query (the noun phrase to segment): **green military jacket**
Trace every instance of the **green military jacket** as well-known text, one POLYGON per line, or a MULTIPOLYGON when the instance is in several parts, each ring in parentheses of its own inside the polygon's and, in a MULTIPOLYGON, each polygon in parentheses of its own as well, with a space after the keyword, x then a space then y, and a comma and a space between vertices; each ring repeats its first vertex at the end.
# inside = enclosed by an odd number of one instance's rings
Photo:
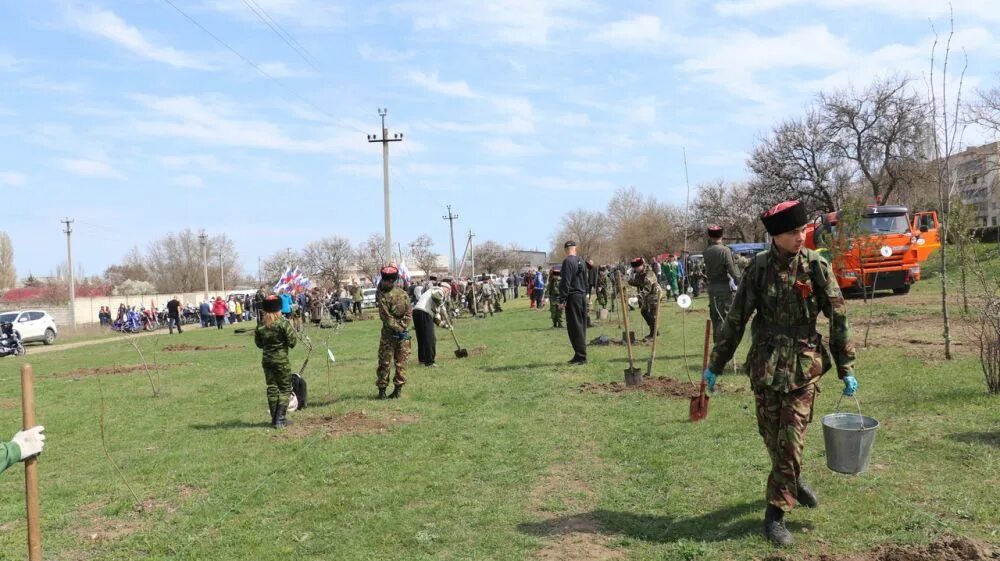
POLYGON ((609 298, 611 294, 611 276, 607 271, 598 273, 596 291, 597 295, 603 298, 609 298))
POLYGON ((706 280, 711 287, 729 290, 729 276, 737 283, 740 282, 742 273, 730 248, 720 243, 712 243, 703 252, 704 271, 706 280))
POLYGON ((642 273, 638 273, 628 280, 628 284, 637 288, 640 307, 654 307, 658 304, 662 296, 662 289, 658 283, 657 276, 647 264, 642 273))
POLYGON ((0 442, 0 474, 12 465, 20 461, 21 449, 15 442, 0 442))
POLYGON ((255 345, 262 350, 262 362, 269 364, 287 362, 288 358, 288 349, 295 347, 298 337, 288 319, 281 318, 268 327, 263 324, 257 326, 254 335, 255 345))
POLYGON ((398 287, 394 287, 388 292, 380 292, 377 301, 380 318, 383 324, 382 331, 383 336, 406 331, 412 322, 412 304, 408 294, 398 287))
POLYGON ((679 265, 675 262, 669 262, 661 265, 661 270, 664 277, 667 282, 675 283, 678 279, 679 275, 679 265))
POLYGON ((561 277, 549 274, 544 294, 549 300, 552 305, 564 303, 565 297, 562 293, 560 284, 561 277))
POLYGON ((751 345, 745 366, 755 392, 767 388, 778 391, 789 392, 816 382, 831 366, 831 354, 840 378, 853 374, 855 354, 846 313, 846 305, 830 264, 815 251, 803 248, 794 257, 780 256, 773 243, 769 250, 758 254, 747 269, 735 295, 731 308, 720 328, 709 366, 712 372, 720 373, 733 355, 742 338, 746 324, 753 315, 751 327, 751 345), (816 330, 816 320, 821 312, 830 319, 829 347, 816 330))

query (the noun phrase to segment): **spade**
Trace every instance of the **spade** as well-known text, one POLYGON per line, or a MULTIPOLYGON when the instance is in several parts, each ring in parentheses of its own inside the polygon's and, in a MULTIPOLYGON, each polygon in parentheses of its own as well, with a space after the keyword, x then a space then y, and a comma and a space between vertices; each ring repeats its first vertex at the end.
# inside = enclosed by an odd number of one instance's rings
MULTIPOLYGON (((641 370, 634 367, 632 348, 632 337, 624 337, 626 343, 629 366, 624 372, 626 386, 641 386, 643 382, 641 370)), ((624 310, 625 301, 622 289, 620 276, 618 282, 619 293, 621 296, 621 302, 624 310)), ((628 314, 624 313, 624 320, 626 333, 630 333, 628 321, 628 314)))
MULTIPOLYGON (((699 395, 691 398, 690 403, 689 418, 692 422, 696 422, 705 419, 708 413, 708 408, 710 396, 706 395, 706 383, 702 377, 699 395)), ((709 350, 709 346, 711 335, 711 320, 709 319, 706 324, 702 371, 708 368, 709 350)))

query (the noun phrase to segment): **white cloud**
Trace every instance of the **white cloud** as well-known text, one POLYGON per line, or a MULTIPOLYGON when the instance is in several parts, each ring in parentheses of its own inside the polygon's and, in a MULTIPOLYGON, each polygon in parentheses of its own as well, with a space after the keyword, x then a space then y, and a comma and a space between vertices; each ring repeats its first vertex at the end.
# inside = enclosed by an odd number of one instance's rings
POLYGON ((606 161, 570 161, 564 163, 564 167, 570 170, 584 173, 595 174, 620 173, 625 171, 625 167, 619 163, 606 161))
POLYGON ((654 46, 662 43, 667 39, 660 18, 653 15, 639 15, 631 18, 606 24, 597 31, 590 35, 589 40, 605 43, 615 47, 628 48, 638 48, 654 46))
POLYGON ((370 62, 391 63, 400 62, 411 59, 415 56, 414 52, 409 50, 405 51, 395 51, 366 43, 362 43, 358 48, 358 52, 362 59, 370 62))
POLYGON ((536 177, 521 178, 520 182, 529 186, 544 189, 578 191, 609 191, 615 189, 615 184, 611 182, 602 180, 582 180, 548 176, 536 177))
POLYGON ((498 42, 519 45, 547 45, 554 32, 565 30, 579 25, 575 13, 593 9, 589 0, 507 0, 503 2, 481 2, 477 0, 407 0, 395 4, 393 8, 396 12, 411 16, 415 30, 435 32, 462 29, 462 35, 480 44, 487 42, 498 42))
POLYGON ((541 154, 545 151, 542 147, 535 145, 531 145, 517 142, 509 138, 500 137, 498 138, 490 138, 482 143, 482 150, 492 156, 516 158, 541 154))
POLYGON ((27 177, 23 173, 8 171, 0 171, 0 185, 18 187, 23 185, 27 177))
POLYGON ((689 146, 697 143, 692 139, 673 132, 654 131, 649 134, 650 141, 656 144, 670 146, 689 146))
POLYGON ((352 176, 370 178, 382 178, 382 168, 380 165, 370 164, 344 163, 337 166, 337 170, 345 174, 352 176))
POLYGON ((724 16, 754 16, 781 9, 806 7, 827 9, 833 11, 846 11, 855 14, 861 11, 878 12, 895 18, 917 20, 944 17, 949 14, 949 9, 953 7, 956 18, 980 21, 1000 21, 1000 12, 994 2, 978 0, 876 0, 728 0, 715 3, 714 8, 717 13, 724 16))
POLYGON ((404 173, 415 175, 436 177, 447 176, 451 177, 459 175, 461 169, 458 165, 448 164, 422 163, 409 163, 404 166, 404 173))
POLYGON ((173 169, 180 169, 184 170, 197 169, 219 173, 224 173, 232 170, 232 166, 220 162, 216 156, 208 154, 190 154, 185 155, 160 156, 159 159, 164 166, 173 169))
POLYGON ((275 78, 296 78, 309 77, 315 74, 309 70, 291 68, 282 62, 278 61, 266 62, 258 64, 258 67, 265 73, 275 78))
POLYGON ((185 174, 173 178, 172 182, 178 186, 190 188, 196 188, 204 186, 204 182, 201 177, 189 174, 185 174))
POLYGON ((61 93, 74 93, 82 91, 82 86, 76 83, 55 81, 49 79, 42 76, 29 76, 18 81, 18 84, 21 88, 39 91, 61 93))
POLYGON ((56 165, 62 169, 72 174, 84 177, 103 179, 121 180, 125 180, 126 176, 104 161, 88 159, 71 159, 64 158, 56 160, 56 165))
POLYGON ((464 80, 449 82, 440 80, 436 71, 430 74, 417 71, 411 71, 408 75, 409 79, 415 84, 431 92, 450 96, 466 98, 478 98, 480 96, 474 92, 464 80))
POLYGON ((130 25, 113 12, 97 8, 81 9, 73 9, 66 15, 69 21, 83 31, 102 37, 142 58, 166 64, 175 68, 205 70, 211 70, 211 66, 200 60, 198 55, 180 51, 169 46, 157 45, 150 41, 135 27, 130 25))
POLYGON ((0 72, 12 72, 17 71, 21 61, 13 56, 6 53, 0 52, 0 72))
MULTIPOLYGON (((322 28, 338 26, 344 23, 343 10, 339 3, 326 0, 255 0, 253 4, 263 8, 265 17, 270 16, 272 22, 276 22, 283 27, 290 24, 300 27, 311 28, 322 28)), ((266 29, 265 25, 254 12, 249 9, 243 0, 213 0, 207 5, 216 10, 247 21, 251 21, 266 29)))

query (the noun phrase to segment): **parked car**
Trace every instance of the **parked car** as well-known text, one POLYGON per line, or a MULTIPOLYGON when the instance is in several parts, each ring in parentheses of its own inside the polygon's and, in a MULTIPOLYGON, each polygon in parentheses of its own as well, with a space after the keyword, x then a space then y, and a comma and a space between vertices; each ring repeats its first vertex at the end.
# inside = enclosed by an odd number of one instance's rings
POLYGON ((14 328, 20 334, 22 342, 42 341, 45 345, 52 345, 59 333, 54 320, 48 313, 38 310, 27 310, 25 311, 13 311, 0 313, 0 323, 8 322, 13 324, 14 328))
POLYGON ((363 298, 362 305, 363 308, 370 308, 375 307, 376 301, 376 296, 377 288, 367 288, 362 291, 363 298))

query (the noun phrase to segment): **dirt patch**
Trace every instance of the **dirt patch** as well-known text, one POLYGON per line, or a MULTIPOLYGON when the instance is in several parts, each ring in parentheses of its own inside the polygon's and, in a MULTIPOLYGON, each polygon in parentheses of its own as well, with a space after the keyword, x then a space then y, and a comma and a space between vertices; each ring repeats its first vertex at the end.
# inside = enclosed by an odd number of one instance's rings
POLYGON ((70 531, 82 541, 93 543, 100 543, 120 539, 140 531, 147 527, 148 521, 141 518, 140 513, 144 511, 138 508, 123 518, 110 518, 103 515, 99 512, 105 505, 100 502, 86 504, 78 508, 72 517, 73 522, 70 531))
POLYGON ((17 409, 19 406, 18 402, 14 399, 8 398, 0 399, 0 410, 10 410, 17 409))
MULTIPOLYGON (((622 382, 614 382, 601 384, 595 383, 586 383, 580 386, 579 390, 584 393, 623 393, 642 392, 651 394, 656 396, 677 399, 687 399, 699 396, 699 386, 693 386, 688 382, 661 376, 653 378, 643 378, 643 385, 633 387, 627 386, 622 382)), ((716 386, 716 393, 741 393, 744 388, 726 386, 719 382, 716 386)))
POLYGON ((200 351, 211 351, 231 349, 242 349, 246 347, 239 345, 231 345, 209 346, 182 344, 172 344, 161 349, 166 352, 200 351))
MULTIPOLYGON (((52 374, 56 378, 71 378, 75 379, 105 375, 124 375, 139 372, 144 373, 147 366, 141 364, 134 364, 132 365, 116 365, 103 367, 81 368, 66 372, 52 374)), ((165 370, 179 366, 183 366, 183 364, 149 364, 148 371, 156 371, 165 370)))
POLYGON ((340 415, 325 415, 317 417, 293 418, 293 425, 285 430, 275 435, 277 437, 301 437, 309 435, 318 430, 324 431, 326 436, 335 437, 353 434, 374 433, 386 433, 391 427, 415 423, 419 419, 419 415, 397 413, 386 419, 371 417, 364 411, 353 411, 340 415))
POLYGON ((993 546, 967 538, 945 537, 927 545, 906 545, 888 544, 880 545, 868 552, 839 555, 827 554, 812 555, 804 558, 800 555, 792 556, 777 555, 769 557, 767 561, 803 561, 873 561, 988 561, 1000 559, 1000 552, 993 546))
POLYGON ((470 348, 469 351, 470 356, 481 356, 485 354, 487 349, 485 345, 477 345, 477 346, 470 348))

